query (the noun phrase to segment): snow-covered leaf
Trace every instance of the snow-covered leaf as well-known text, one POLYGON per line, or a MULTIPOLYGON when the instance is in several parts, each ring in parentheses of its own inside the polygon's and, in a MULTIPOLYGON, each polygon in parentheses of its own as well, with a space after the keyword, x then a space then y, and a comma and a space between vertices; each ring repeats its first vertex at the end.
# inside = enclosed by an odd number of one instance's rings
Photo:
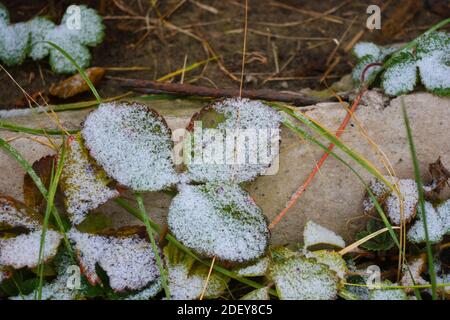
MULTIPOLYGON (((404 290, 400 289, 372 289, 371 291, 370 289, 369 299, 372 300, 407 300, 407 295, 404 290)), ((396 286, 398 285, 394 283, 394 284, 388 281, 385 281, 380 284, 382 286, 396 286)))
POLYGON ((416 85, 417 81, 417 63, 410 54, 406 53, 402 53, 399 61, 393 64, 383 73, 382 78, 382 85, 384 89, 385 93, 391 96, 396 96, 407 93, 412 91, 416 85))
POLYGON ((46 18, 42 17, 36 17, 28 22, 29 29, 31 33, 31 48, 28 56, 35 60, 39 60, 43 59, 49 55, 50 48, 49 48, 48 44, 44 43, 48 34, 54 29, 56 28, 56 25, 51 21, 46 18))
POLYGON ((151 285, 139 292, 131 294, 123 298, 123 300, 149 300, 149 299, 154 297, 155 296, 160 292, 163 287, 161 278, 159 278, 155 281, 151 284, 151 285))
MULTIPOLYGON (((180 251, 174 246, 170 244, 163 249, 168 272, 168 277, 169 289, 172 299, 177 300, 192 300, 199 299, 202 293, 208 277, 209 268, 203 265, 198 264, 193 258, 180 251)), ((213 271, 210 276, 207 287, 204 294, 205 299, 216 298, 223 294, 226 290, 229 279, 218 273, 213 271)))
POLYGON ((81 44, 94 47, 102 42, 104 37, 104 31, 105 27, 103 23, 102 18, 97 12, 96 10, 89 8, 85 5, 74 5, 68 7, 62 19, 61 24, 66 26, 72 38, 76 40, 81 44), (74 28, 70 28, 71 23, 71 19, 75 10, 79 10, 80 18, 79 22, 79 26, 74 26, 74 28))
POLYGON ((305 255, 308 257, 313 258, 318 262, 328 266, 332 271, 336 272, 337 276, 342 280, 344 280, 346 275, 348 271, 347 266, 345 261, 340 254, 334 251, 324 250, 319 250, 317 251, 309 252, 305 255))
POLYGON ((266 256, 259 259, 255 262, 242 266, 238 267, 234 270, 238 275, 246 277, 253 277, 264 276, 266 273, 269 266, 270 261, 268 257, 266 256))
POLYGON ((416 50, 417 52, 417 56, 420 58, 426 57, 430 53, 438 51, 446 51, 450 50, 450 35, 445 32, 431 32, 424 35, 420 37, 418 41, 416 50))
POLYGON ((273 160, 278 156, 279 128, 282 118, 278 112, 259 101, 254 100, 233 98, 217 102, 209 106, 193 117, 188 128, 192 135, 192 139, 187 139, 185 154, 189 176, 196 182, 228 182, 232 181, 238 183, 251 180, 261 174, 271 165, 273 160), (201 120, 202 131, 196 127, 201 120))
POLYGON ((241 298, 240 300, 269 300, 269 287, 262 287, 264 288, 257 289, 250 292, 241 298))
POLYGON ((436 207, 438 214, 442 222, 443 230, 445 234, 450 234, 450 199, 448 199, 448 200, 440 204, 436 207))
POLYGON ((358 42, 353 48, 353 52, 357 58, 361 59, 362 58, 368 55, 377 58, 381 56, 382 52, 380 48, 376 44, 368 42, 358 42))
MULTIPOLYGON (((437 211, 430 202, 425 202, 425 214, 427 221, 428 236, 431 243, 439 243, 447 232, 446 225, 445 219, 447 219, 447 224, 449 219, 448 206, 441 205, 437 211)), ((422 214, 418 214, 418 219, 411 227, 408 231, 407 235, 409 240, 414 243, 422 243, 426 241, 425 235, 424 224, 422 218, 422 214)), ((420 210, 420 207, 417 209, 420 210)))
MULTIPOLYGON (((57 277, 53 280, 43 285, 42 290, 42 300, 73 300, 77 298, 80 292, 75 288, 71 288, 69 284, 73 275, 70 271, 69 267, 73 266, 70 257, 65 253, 61 253, 63 254, 58 254, 55 258, 55 263, 57 266, 57 277)), ((12 300, 34 300, 36 296, 36 289, 30 293, 26 295, 18 296, 9 298, 12 300)))
MULTIPOLYGON (((376 199, 379 204, 383 204, 385 200, 389 195, 391 191, 391 190, 388 186, 378 179, 375 179, 371 181, 370 180, 369 187, 373 195, 376 199)), ((363 202, 363 209, 365 214, 371 214, 375 212, 375 205, 371 198, 370 198, 368 193, 367 193, 363 202)), ((398 182, 398 179, 396 179, 395 182, 398 182)), ((389 177, 385 177, 391 180, 389 177)))
POLYGON ((267 247, 269 238, 269 232, 266 219, 261 210, 246 193, 236 185, 218 184, 208 184, 199 186, 179 185, 179 193, 173 200, 169 209, 168 220, 169 229, 178 240, 186 246, 205 256, 216 257, 220 260, 241 263, 254 260, 263 255, 267 247))
POLYGON ((429 91, 434 92, 440 95, 449 96, 450 94, 450 50, 445 51, 437 51, 429 53, 424 57, 418 61, 418 65, 420 73, 421 80, 424 85, 429 91))
POLYGON ((401 197, 394 191, 388 196, 385 202, 385 206, 386 212, 392 223, 396 225, 400 225, 400 221, 409 222, 415 217, 416 213, 416 209, 418 202, 418 189, 417 185, 415 181, 410 179, 400 179, 396 184, 399 190, 401 197))
POLYGON ((83 221, 88 213, 103 204, 110 199, 119 196, 119 191, 108 187, 108 181, 105 174, 102 169, 95 165, 84 146, 80 135, 76 135, 68 140, 68 145, 60 184, 64 194, 64 200, 67 212, 72 223, 77 225, 83 221))
POLYGON ((25 228, 29 230, 35 230, 40 227, 41 223, 40 217, 37 213, 32 210, 28 208, 23 204, 16 200, 10 197, 4 197, 0 196, 0 230, 4 229, 8 229, 12 228, 19 227, 25 228))
MULTIPOLYGON (((74 38, 70 30, 64 25, 60 25, 50 31, 46 39, 46 40, 55 44, 61 48, 83 69, 89 67, 91 60, 91 55, 89 49, 74 39, 74 38)), ((77 69, 72 62, 63 55, 60 51, 52 47, 50 49, 50 57, 49 62, 52 68, 52 71, 58 74, 71 74, 77 71, 77 69)))
MULTIPOLYGON (((73 228, 68 234, 69 239, 75 243, 74 247, 83 272, 91 284, 100 283, 100 279, 96 272, 96 266, 97 264, 105 271, 109 278, 109 284, 112 289, 119 292, 126 290, 139 290, 157 281, 160 276, 154 253, 149 242, 135 234, 124 236, 121 235, 113 236, 117 232, 112 232, 105 235, 94 235, 80 232, 73 228)), ((129 234, 123 230, 122 234, 129 234)))
POLYGON ((172 143, 170 131, 163 119, 154 111, 144 105, 139 104, 113 103, 105 103, 100 105, 98 109, 92 112, 85 121, 82 133, 87 148, 90 154, 109 176, 113 178, 120 184, 136 191, 155 191, 167 188, 177 181, 177 177, 172 159, 172 143))
MULTIPOLYGON (((425 285, 430 283, 421 277, 422 273, 426 271, 426 263, 427 261, 426 254, 422 254, 414 259, 408 263, 409 270, 405 265, 402 269, 402 277, 399 283, 403 286, 425 285)), ((412 289, 404 289, 408 292, 412 292, 414 290, 412 289)))
POLYGON ((327 245, 341 248, 345 248, 345 242, 342 237, 337 235, 337 234, 330 230, 325 228, 318 224, 312 221, 308 221, 305 225, 304 232, 303 231, 304 242, 305 248, 309 248, 313 246, 323 245, 327 245))
POLYGON ((336 299, 337 293, 339 286, 339 279, 334 271, 331 271, 326 265, 319 263, 314 259, 307 258, 299 254, 293 254, 289 257, 278 257, 274 259, 269 271, 269 277, 274 281, 279 298, 283 300, 329 300, 336 299))
POLYGON ((27 55, 30 48, 30 33, 28 25, 24 23, 10 24, 4 21, 0 20, 0 61, 9 66, 13 66, 21 64, 25 59, 27 55))
MULTIPOLYGON (((27 234, 21 234, 17 236, 0 240, 0 265, 6 266, 10 266, 16 269, 19 269, 24 267, 33 268, 37 266, 39 261, 39 257, 40 243, 42 231, 40 228, 27 234)), ((55 256, 56 254, 62 238, 61 234, 55 231, 49 229, 46 233, 42 262, 46 262, 55 256)))

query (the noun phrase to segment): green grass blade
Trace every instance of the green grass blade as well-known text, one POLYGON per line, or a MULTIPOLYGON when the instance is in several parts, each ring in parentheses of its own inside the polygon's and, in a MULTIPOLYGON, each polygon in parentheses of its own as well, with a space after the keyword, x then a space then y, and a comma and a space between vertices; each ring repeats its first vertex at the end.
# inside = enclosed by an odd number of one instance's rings
POLYGON ((62 48, 56 44, 50 41, 43 41, 51 46, 55 49, 57 50, 73 64, 85 81, 89 87, 93 94, 97 100, 98 104, 102 102, 102 100, 94 85, 84 71, 72 57, 62 48))
POLYGON ((50 215, 54 207, 54 200, 57 190, 58 185, 60 180, 64 163, 65 153, 65 142, 63 142, 61 150, 59 156, 56 172, 54 171, 54 167, 52 167, 52 172, 48 194, 45 214, 42 229, 41 240, 40 245, 38 265, 39 266, 38 271, 39 280, 38 284, 37 297, 38 301, 42 299, 43 274, 44 270, 44 264, 42 263, 42 259, 44 251, 46 231, 47 232, 50 215))
POLYGON ((165 293, 167 299, 170 300, 170 292, 168 284, 168 275, 167 271, 164 267, 154 236, 154 233, 149 221, 149 218, 146 212, 145 207, 143 200, 142 195, 137 192, 135 196, 137 201, 141 216, 141 218, 145 225, 150 239, 152 248, 155 255, 156 260, 162 280, 162 283, 165 293))
POLYGON ((429 239, 428 226, 425 211, 425 205, 423 186, 422 180, 421 178, 419 165, 417 157, 416 150, 412 135, 412 131, 410 125, 409 120, 404 102, 402 98, 401 104, 405 126, 406 128, 409 146, 414 168, 415 179, 418 186, 419 202, 421 218, 423 222, 424 226, 424 230, 426 242, 426 247, 429 269, 430 278, 432 286, 432 297, 434 301, 437 297, 436 290, 436 274, 434 266, 432 248, 429 239))
MULTIPOLYGON (((8 122, 0 120, 0 128, 3 129, 10 131, 30 134, 44 136, 59 136, 66 135, 66 132, 59 130, 54 130, 38 129, 20 126, 13 123, 8 122)), ((70 134, 75 134, 80 130, 73 130, 71 131, 66 131, 70 134)))

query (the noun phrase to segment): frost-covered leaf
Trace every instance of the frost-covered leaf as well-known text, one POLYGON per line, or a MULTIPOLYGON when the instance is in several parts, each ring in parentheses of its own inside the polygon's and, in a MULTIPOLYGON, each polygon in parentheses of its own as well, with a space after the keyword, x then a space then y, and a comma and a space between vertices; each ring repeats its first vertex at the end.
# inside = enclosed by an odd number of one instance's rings
POLYGON ((178 240, 186 246, 205 256, 212 257, 232 262, 241 263, 254 260, 263 255, 267 247, 269 238, 269 232, 266 219, 261 210, 245 192, 236 185, 218 184, 208 184, 199 186, 179 185, 179 193, 173 200, 169 209, 168 220, 169 229, 178 240))
POLYGON ((237 183, 253 179, 265 171, 272 163, 279 151, 278 145, 279 141, 279 128, 282 118, 278 112, 259 101, 234 98, 217 102, 203 110, 198 114, 194 116, 188 129, 192 132, 192 139, 187 139, 185 154, 189 176, 196 182, 227 182, 232 181, 237 183), (198 129, 197 121, 202 123, 202 130, 198 129))
POLYGON ((436 207, 438 214, 442 222, 443 230, 445 234, 450 234, 450 199, 440 204, 436 207))
MULTIPOLYGON (((402 271, 402 277, 399 283, 403 286, 424 285, 429 284, 429 282, 422 278, 421 274, 426 271, 426 260, 427 262, 426 254, 422 254, 415 258, 410 262, 408 264, 409 269, 405 266, 403 266, 402 271)), ((404 289, 408 292, 412 292, 414 290, 412 289, 404 289)))
POLYGON ((382 52, 380 48, 376 44, 368 42, 358 42, 353 48, 353 52, 357 58, 361 59, 362 58, 368 55, 377 58, 381 56, 382 52))
POLYGON ((112 103, 100 104, 98 109, 92 112, 85 121, 82 133, 86 145, 91 155, 110 177, 114 178, 119 183, 136 191, 157 191, 168 187, 177 181, 177 177, 172 159, 172 143, 170 131, 163 119, 157 113, 146 106, 138 104, 112 103))
POLYGON ((344 280, 346 275, 348 271, 347 266, 345 261, 340 254, 334 251, 324 250, 317 250, 319 251, 307 252, 306 256, 309 258, 314 258, 318 262, 328 266, 330 270, 334 271, 341 280, 344 280))
MULTIPOLYGON (((391 189, 385 184, 381 181, 377 179, 375 179, 371 181, 370 180, 369 187, 373 195, 376 199, 379 204, 383 204, 385 200, 389 195, 391 191, 391 189)), ((370 198, 368 193, 367 193, 363 202, 363 209, 365 214, 371 214, 375 212, 375 205, 371 198, 370 198)), ((398 180, 397 178, 395 182, 399 181, 398 180)))
POLYGON ((54 73, 73 73, 77 71, 76 67, 60 52, 55 48, 44 42, 52 42, 67 52, 76 62, 82 68, 86 68, 90 65, 91 55, 87 46, 95 46, 101 43, 104 37, 104 26, 101 18, 94 9, 90 9, 84 5, 68 7, 60 25, 56 26, 50 21, 42 17, 38 17, 33 19, 27 23, 27 29, 31 34, 31 49, 29 56, 35 60, 44 59, 50 52, 50 64, 54 73))
MULTIPOLYGON (((61 48, 83 69, 89 67, 91 60, 91 55, 88 48, 77 41, 70 30, 64 25, 59 25, 55 29, 51 30, 47 37, 46 41, 49 41, 55 44, 61 48)), ((50 51, 50 57, 49 62, 52 68, 52 71, 58 74, 71 74, 77 71, 77 69, 72 62, 68 59, 59 51, 51 46, 50 51)))
POLYGON ((28 208, 23 204, 10 197, 4 197, 0 196, 0 230, 4 229, 8 229, 12 228, 19 227, 25 228, 29 230, 35 230, 39 228, 41 223, 40 217, 37 213, 32 210, 28 208))
POLYGON ((151 285, 139 292, 131 294, 123 298, 123 300, 148 300, 152 298, 158 294, 162 289, 163 288, 162 284, 162 280, 163 279, 159 278, 158 279, 151 284, 151 285))
MULTIPOLYGON (((407 295, 404 290, 400 289, 372 289, 371 291, 370 289, 369 299, 372 300, 407 300, 407 295)), ((397 286, 397 284, 393 284, 389 281, 385 281, 380 284, 382 286, 397 286)))
POLYGON ((421 58, 426 57, 430 53, 438 51, 446 51, 450 50, 450 35, 445 32, 432 32, 424 35, 420 37, 416 49, 418 57, 421 58))
MULTIPOLYGON (((425 213, 427 221, 428 236, 431 243, 439 243, 447 232, 446 228, 445 217, 447 217, 447 222, 449 214, 447 206, 447 216, 445 216, 445 205, 440 207, 439 211, 435 209, 431 203, 425 201, 425 213)), ((424 224, 422 218, 422 214, 418 214, 418 218, 416 222, 412 225, 407 234, 409 240, 414 243, 422 243, 426 241, 425 235, 424 224)), ((419 206, 418 210, 421 210, 419 206)))
MULTIPOLYGON (((178 300, 190 300, 199 299, 203 291, 207 278, 208 278, 209 268, 203 265, 198 264, 193 258, 180 251, 174 246, 170 244, 163 249, 168 270, 168 278, 169 290, 171 295, 171 299, 178 300)), ((210 276, 207 287, 204 294, 204 298, 216 298, 223 294, 226 290, 229 279, 218 273, 213 271, 210 276)))
POLYGON ((52 30, 56 28, 56 25, 51 21, 43 17, 36 17, 28 22, 29 29, 31 33, 31 47, 30 51, 28 55, 34 60, 40 60, 45 58, 49 53, 50 48, 49 48, 48 44, 44 43, 46 39, 47 35, 49 35, 52 30))
POLYGON ((337 293, 339 286, 339 279, 334 271, 331 271, 326 265, 319 263, 314 259, 310 259, 298 254, 294 254, 289 257, 279 258, 273 259, 273 263, 269 271, 269 277, 274 281, 279 298, 283 300, 329 300, 336 299, 337 293))
POLYGON ((417 185, 415 181, 410 179, 400 179, 397 183, 398 188, 401 195, 401 199, 394 190, 388 197, 385 202, 385 206, 386 212, 392 223, 396 225, 400 225, 400 221, 409 222, 415 217, 416 213, 416 209, 418 202, 418 189, 417 185))
MULTIPOLYGON (((21 234, 17 236, 0 240, 0 265, 6 266, 10 266, 16 269, 19 269, 24 267, 33 268, 37 266, 39 261, 39 257, 40 243, 42 231, 40 228, 27 234, 21 234)), ((44 263, 56 255, 60 243, 62 238, 61 234, 52 230, 47 230, 44 245, 44 249, 42 259, 44 263)))
POLYGON ((109 284, 113 290, 120 292, 126 290, 138 290, 144 288, 158 279, 160 275, 158 270, 154 253, 149 242, 135 234, 130 236, 94 235, 80 232, 73 228, 68 234, 69 239, 75 243, 74 247, 83 272, 91 284, 99 283, 100 279, 96 272, 96 266, 97 264, 105 271, 109 278, 109 284))
POLYGON ((312 221, 308 221, 305 225, 304 231, 303 233, 305 249, 313 246, 324 245, 328 245, 343 248, 345 247, 345 242, 342 237, 337 235, 337 234, 330 230, 325 228, 318 224, 312 221))
MULTIPOLYGON (((42 300, 72 300, 76 299, 79 295, 79 291, 75 288, 72 289, 70 286, 73 275, 70 271, 69 267, 73 266, 70 257, 65 253, 63 254, 58 254, 55 258, 55 263, 57 266, 57 277, 53 280, 47 283, 42 286, 42 300)), ((29 294, 9 298, 12 300, 34 300, 36 296, 37 291, 35 290, 29 294)))
MULTIPOLYGON (((72 5, 67 8, 62 20, 61 24, 66 26, 71 34, 71 37, 76 40, 80 43, 87 46, 95 46, 99 44, 103 41, 104 35, 104 31, 105 27, 103 23, 102 18, 97 12, 96 10, 89 8, 85 5, 72 5), (80 16, 79 25, 75 25, 71 28, 74 12, 79 11, 80 16)), ((73 21, 77 23, 79 21, 73 21)))
POLYGON ((4 21, 0 20, 0 61, 9 66, 13 66, 21 64, 25 59, 29 51, 30 45, 30 33, 28 25, 24 23, 19 23, 10 25, 4 21))
MULTIPOLYGON (((394 247, 395 243, 389 233, 385 232, 361 244, 360 246, 367 250, 376 251, 386 251, 391 249, 394 247)), ((357 240, 363 239, 365 237, 385 227, 384 223, 375 219, 371 219, 367 224, 366 230, 357 233, 356 236, 357 240)))
POLYGON ((253 277, 264 276, 266 273, 269 266, 270 261, 268 257, 264 257, 259 259, 255 262, 242 266, 239 267, 234 270, 238 275, 246 277, 253 277))
POLYGON ((257 289, 250 292, 241 298, 239 299, 242 300, 269 300, 269 287, 262 287, 264 288, 257 289))
POLYGON ((424 57, 418 61, 418 65, 420 73, 421 80, 424 85, 429 91, 434 92, 438 94, 447 96, 450 95, 450 50, 445 51, 437 51, 429 53, 424 57))
POLYGON ((81 136, 80 134, 69 139, 67 143, 68 145, 60 184, 64 194, 64 200, 67 212, 72 223, 77 225, 83 221, 89 212, 97 208, 110 199, 119 196, 119 191, 108 187, 108 181, 104 172, 97 166, 93 162, 88 155, 88 151, 84 148, 81 136))
POLYGON ((401 53, 400 56, 399 61, 389 66, 382 76, 382 85, 384 89, 385 93, 391 96, 396 96, 410 92, 413 90, 417 82, 417 63, 410 54, 406 53, 401 53))

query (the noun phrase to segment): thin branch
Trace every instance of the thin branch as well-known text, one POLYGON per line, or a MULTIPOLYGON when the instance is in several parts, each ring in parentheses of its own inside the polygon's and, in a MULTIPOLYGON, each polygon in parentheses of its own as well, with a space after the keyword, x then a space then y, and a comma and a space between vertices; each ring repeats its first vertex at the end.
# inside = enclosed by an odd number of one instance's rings
MULTIPOLYGON (((176 95, 191 96, 200 96, 217 98, 232 97, 239 97, 240 95, 239 89, 226 88, 213 88, 186 84, 158 82, 149 80, 137 79, 132 79, 108 76, 107 79, 112 80, 119 81, 122 87, 127 87, 134 91, 142 93, 167 93, 176 95)), ((242 96, 243 98, 290 103, 297 106, 304 105, 311 105, 325 101, 336 101, 336 98, 332 98, 324 100, 319 98, 299 93, 290 93, 268 89, 259 89, 257 90, 242 90, 242 96)))

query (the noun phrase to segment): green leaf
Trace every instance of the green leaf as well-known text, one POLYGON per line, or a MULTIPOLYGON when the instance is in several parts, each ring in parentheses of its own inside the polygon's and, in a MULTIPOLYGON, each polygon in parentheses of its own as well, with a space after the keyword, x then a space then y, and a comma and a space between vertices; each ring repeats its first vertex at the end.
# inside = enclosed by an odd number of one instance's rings
MULTIPOLYGON (((387 233, 383 233, 361 244, 362 248, 372 251, 386 251, 391 249, 395 246, 395 242, 393 241, 391 236, 387 233)), ((385 227, 384 223, 380 221, 373 219, 367 223, 366 230, 356 233, 356 239, 359 240, 385 227)))

